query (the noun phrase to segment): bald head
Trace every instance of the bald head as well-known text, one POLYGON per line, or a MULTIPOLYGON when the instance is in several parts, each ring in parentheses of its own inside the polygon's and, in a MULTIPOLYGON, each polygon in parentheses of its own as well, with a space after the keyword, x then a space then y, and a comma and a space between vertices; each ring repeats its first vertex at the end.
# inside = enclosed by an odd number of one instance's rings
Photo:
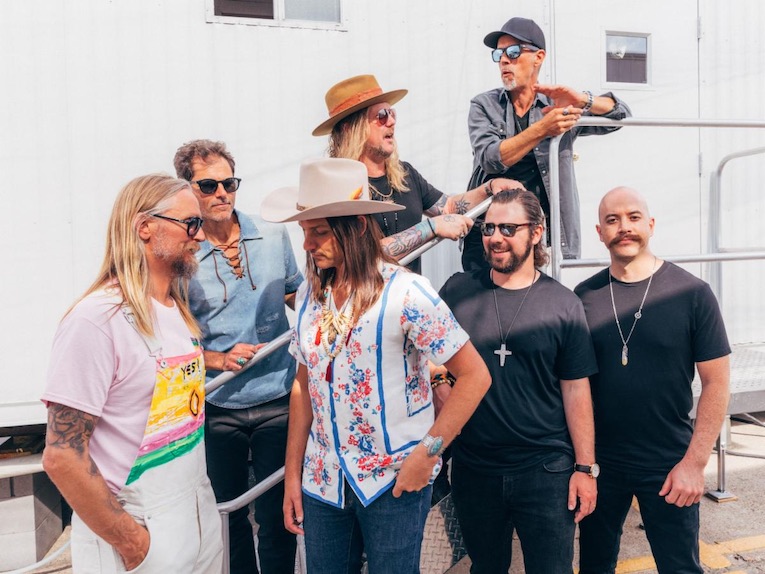
POLYGON ((601 200, 599 207, 599 221, 602 225, 606 216, 610 213, 615 213, 627 209, 627 211, 639 211, 646 219, 650 219, 650 214, 646 200, 640 193, 633 189, 628 187, 621 186, 613 189, 606 193, 601 200))

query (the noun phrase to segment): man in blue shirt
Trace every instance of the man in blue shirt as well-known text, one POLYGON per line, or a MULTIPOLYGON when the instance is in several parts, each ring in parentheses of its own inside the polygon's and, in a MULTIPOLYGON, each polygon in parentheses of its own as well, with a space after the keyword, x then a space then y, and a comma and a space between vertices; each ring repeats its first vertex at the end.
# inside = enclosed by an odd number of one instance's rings
MULTIPOLYGON (((207 237, 197 254, 199 269, 189 288, 190 309, 200 324, 208 381, 225 371, 240 371, 261 345, 274 339, 289 329, 285 306, 294 306, 295 293, 303 278, 297 267, 289 238, 284 226, 265 222, 258 217, 245 215, 235 209, 236 195, 241 179, 234 177, 235 161, 223 142, 196 140, 179 147, 173 162, 178 176, 189 181, 199 201, 207 237)), ((218 502, 231 500, 248 490, 250 458, 256 481, 262 480, 283 466, 286 444, 289 394, 295 374, 295 363, 285 346, 208 395, 205 427, 208 471, 218 502)), ((294 572, 295 538, 284 529, 282 515, 283 488, 280 484, 255 501, 255 518, 258 524, 258 550, 261 569, 265 574, 294 572)), ((230 514, 231 573, 257 573, 252 529, 248 517, 248 508, 230 514)))

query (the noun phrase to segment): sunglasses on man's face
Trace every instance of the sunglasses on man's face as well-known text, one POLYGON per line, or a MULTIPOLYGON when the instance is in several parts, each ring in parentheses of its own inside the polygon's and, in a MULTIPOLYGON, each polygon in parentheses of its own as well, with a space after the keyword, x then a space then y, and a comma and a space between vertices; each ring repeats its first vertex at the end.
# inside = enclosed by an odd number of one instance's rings
POLYGON ((539 51, 539 48, 532 45, 522 44, 517 44, 511 45, 503 49, 499 48, 494 49, 491 53, 493 62, 497 63, 500 62, 502 55, 504 54, 511 60, 516 60, 521 54, 525 50, 533 52, 539 51))
POLYGON ((197 217, 193 217, 182 220, 158 214, 153 214, 154 217, 169 221, 178 223, 186 226, 187 235, 192 238, 195 237, 202 227, 204 222, 203 218, 197 217))
POLYGON ((388 124, 389 118, 391 118, 395 121, 396 117, 396 113, 394 108, 382 108, 376 114, 375 118, 380 125, 384 126, 388 124))
POLYGON ((210 195, 216 193, 219 184, 221 184, 227 193, 232 193, 236 192, 241 181, 241 178, 232 177, 221 180, 209 179, 203 179, 190 182, 196 184, 204 195, 210 195))
POLYGON ((482 222, 479 225, 480 231, 483 236, 489 237, 493 236, 494 232, 498 228, 502 236, 511 238, 515 236, 519 228, 528 226, 532 226, 532 223, 523 223, 519 224, 509 223, 497 223, 499 224, 482 222))

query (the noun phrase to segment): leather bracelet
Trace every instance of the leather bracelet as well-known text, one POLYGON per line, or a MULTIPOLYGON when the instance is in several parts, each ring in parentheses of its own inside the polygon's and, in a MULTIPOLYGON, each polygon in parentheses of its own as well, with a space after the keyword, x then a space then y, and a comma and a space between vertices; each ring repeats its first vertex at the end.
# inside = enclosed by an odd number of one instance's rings
POLYGON ((584 90, 583 93, 587 95, 587 101, 583 107, 582 106, 582 111, 583 113, 587 112, 591 109, 594 102, 594 97, 591 91, 587 90, 584 90))
POLYGON ((494 193, 491 186, 491 181, 493 180, 489 180, 485 183, 484 188, 484 190, 487 197, 491 197, 495 194, 494 193))
POLYGON ((434 226, 431 219, 430 218, 426 218, 427 222, 434 237, 435 239, 436 235, 436 234, 434 226))

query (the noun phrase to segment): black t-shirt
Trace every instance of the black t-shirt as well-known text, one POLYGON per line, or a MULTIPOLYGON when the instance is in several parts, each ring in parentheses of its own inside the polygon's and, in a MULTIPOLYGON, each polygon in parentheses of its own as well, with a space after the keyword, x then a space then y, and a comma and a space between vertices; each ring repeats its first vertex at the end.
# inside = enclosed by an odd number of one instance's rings
MULTIPOLYGON (((387 175, 369 178, 371 199, 379 201, 392 201, 407 208, 403 211, 372 215, 377 221, 383 233, 387 237, 408 229, 421 222, 423 217, 423 212, 432 207, 444 194, 432 186, 407 162, 402 162, 407 174, 404 182, 410 191, 402 192, 391 190, 387 175)), ((416 273, 421 273, 421 262, 419 258, 409 264, 408 268, 416 273)))
MULTIPOLYGON (((640 318, 628 343, 628 364, 622 366, 622 344, 614 317, 608 279, 609 269, 604 270, 578 285, 575 290, 583 302, 598 361, 599 373, 591 379, 595 414, 596 456, 599 464, 626 471, 635 470, 666 473, 684 456, 692 435, 692 426, 688 415, 692 407, 692 388, 695 363, 721 357, 731 353, 717 301, 708 285, 672 263, 664 262, 654 275, 640 318)), ((623 283, 613 279, 612 284, 615 303, 623 334, 627 337, 648 284, 648 279, 634 283, 623 283)))
POLYGON ((573 453, 563 406, 560 380, 574 380, 592 375, 597 368, 582 305, 572 292, 544 274, 533 285, 511 329, 510 325, 527 290, 508 290, 495 286, 486 270, 481 270, 471 274, 459 273, 451 277, 441 289, 440 295, 451 309, 485 362, 492 376, 491 387, 455 442, 454 459, 484 473, 499 474, 518 471, 535 465, 553 452, 573 453), (505 346, 512 352, 502 368, 495 352, 500 348, 501 340, 494 297, 495 289, 504 336, 510 328, 505 346))

